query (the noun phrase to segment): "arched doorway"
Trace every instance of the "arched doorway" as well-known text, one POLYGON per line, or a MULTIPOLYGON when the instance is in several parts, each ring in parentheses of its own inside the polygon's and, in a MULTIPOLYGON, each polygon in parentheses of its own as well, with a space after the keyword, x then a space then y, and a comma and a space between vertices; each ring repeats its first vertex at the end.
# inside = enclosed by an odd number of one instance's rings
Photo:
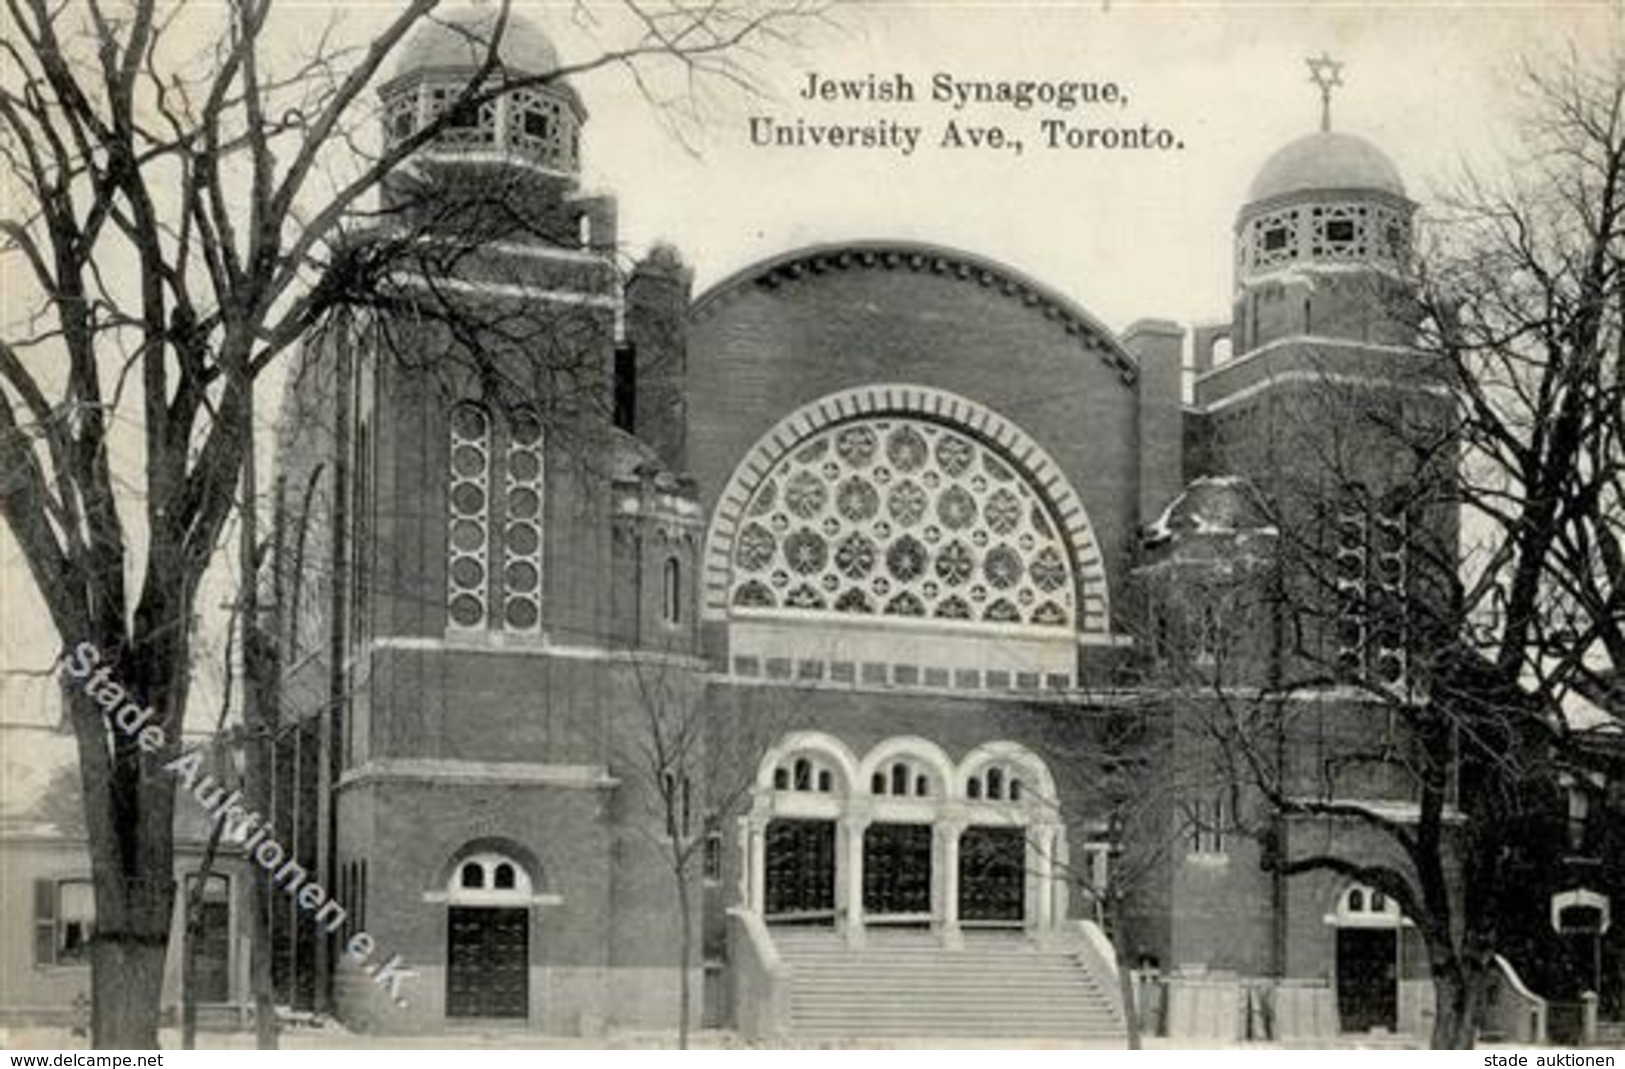
POLYGON ((763 786, 771 789, 773 817, 766 824, 762 842, 763 866, 762 913, 771 922, 812 925, 834 925, 837 911, 836 869, 838 800, 846 793, 851 774, 839 755, 819 746, 815 739, 793 746, 762 769, 763 786))
POLYGON ((462 859, 451 874, 447 889, 447 926, 446 1017, 451 1018, 526 1019, 529 1015, 530 920, 532 899, 531 877, 519 863, 499 853, 480 853, 462 859))
POLYGON ((956 765, 934 743, 919 737, 897 737, 878 742, 860 762, 838 739, 814 731, 788 735, 762 759, 752 813, 742 820, 742 900, 771 924, 841 926, 855 939, 869 927, 932 927, 952 945, 962 927, 1048 930, 1065 916, 1064 880, 1055 878, 1066 866, 1064 829, 1054 818, 1054 785, 1042 761, 1017 743, 997 742, 978 747, 956 765))
POLYGON ((1368 1032, 1374 1029, 1397 1030, 1402 918, 1398 905, 1380 891, 1357 884, 1344 890, 1334 915, 1337 991, 1337 1002, 1342 1032, 1368 1032))

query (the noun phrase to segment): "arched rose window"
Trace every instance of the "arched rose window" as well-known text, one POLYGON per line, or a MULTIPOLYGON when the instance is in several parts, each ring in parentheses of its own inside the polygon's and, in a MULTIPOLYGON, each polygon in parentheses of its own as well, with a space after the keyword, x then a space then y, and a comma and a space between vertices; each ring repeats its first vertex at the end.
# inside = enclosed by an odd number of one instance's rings
POLYGON ((731 605, 737 610, 804 611, 1065 628, 1073 626, 1076 596, 1068 550, 1048 505, 1022 471, 980 441, 952 428, 917 418, 883 417, 844 423, 822 430, 791 450, 757 486, 746 506, 732 553, 731 605))

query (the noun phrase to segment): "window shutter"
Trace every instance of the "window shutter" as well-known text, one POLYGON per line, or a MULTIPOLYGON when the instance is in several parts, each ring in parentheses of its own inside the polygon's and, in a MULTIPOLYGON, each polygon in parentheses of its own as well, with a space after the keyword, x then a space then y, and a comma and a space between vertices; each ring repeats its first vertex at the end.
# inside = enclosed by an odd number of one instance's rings
POLYGON ((37 879, 34 884, 34 960, 37 965, 55 964, 56 934, 56 883, 49 879, 37 879))

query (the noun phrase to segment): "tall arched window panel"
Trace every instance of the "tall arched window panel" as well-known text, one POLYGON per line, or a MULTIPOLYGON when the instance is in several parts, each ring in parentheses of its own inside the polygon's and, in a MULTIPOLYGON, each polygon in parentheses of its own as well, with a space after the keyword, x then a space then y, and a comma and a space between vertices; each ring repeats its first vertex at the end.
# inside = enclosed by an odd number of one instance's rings
POLYGON ((520 411, 510 420, 508 445, 506 450, 503 595, 503 625, 507 630, 534 634, 540 630, 543 521, 543 433, 540 421, 533 413, 520 411))
POLYGON ((487 410, 475 403, 457 404, 450 413, 450 465, 447 500, 449 513, 447 588, 448 630, 474 631, 486 628, 489 618, 488 590, 490 543, 491 421, 487 410))
POLYGON ((539 419, 523 410, 498 421, 481 405, 465 401, 452 408, 449 421, 447 630, 467 634, 494 631, 524 634, 539 634, 541 626, 544 489, 544 437, 539 419))

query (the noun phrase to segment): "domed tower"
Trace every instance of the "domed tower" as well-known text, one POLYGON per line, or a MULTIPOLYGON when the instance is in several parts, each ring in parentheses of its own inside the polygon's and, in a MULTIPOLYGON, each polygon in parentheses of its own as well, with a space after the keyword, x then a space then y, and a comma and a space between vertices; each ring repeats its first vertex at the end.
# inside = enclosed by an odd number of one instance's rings
MULTIPOLYGON (((656 1001, 633 996, 630 977, 669 976, 678 955, 660 938, 673 928, 656 855, 622 848, 620 839, 642 835, 646 805, 611 771, 621 716, 640 716, 635 662, 621 655, 636 642, 686 654, 696 620, 690 605, 697 510, 684 483, 612 424, 617 349, 628 341, 615 247, 613 201, 578 193, 582 102, 561 78, 558 51, 532 23, 491 6, 425 17, 382 90, 385 147, 406 151, 360 244, 375 242, 395 300, 309 342, 297 396, 324 414, 298 423, 296 478, 305 502, 331 501, 331 581, 303 604, 322 606, 325 631, 312 648, 343 651, 314 671, 310 657, 289 657, 290 675, 328 680, 308 701, 321 741, 315 865, 348 912, 351 930, 413 965, 414 986, 400 999, 341 944, 320 967, 338 1017, 363 1030, 434 1033, 467 1019, 522 1024, 547 1034, 651 1023, 656 1001), (613 568, 624 562, 633 578, 617 588, 613 568)), ((659 310, 686 297, 686 274, 674 263, 675 282, 645 303, 659 310)), ((661 683, 691 686, 686 667, 661 683)))
POLYGON ((582 130, 588 112, 573 87, 562 78, 547 77, 561 66, 558 52, 547 36, 527 18, 511 13, 503 24, 497 6, 479 6, 429 16, 402 49, 392 77, 381 86, 384 149, 395 148, 439 119, 446 125, 414 153, 411 162, 385 187, 384 205, 413 212, 419 226, 467 235, 473 225, 481 237, 542 241, 561 246, 613 244, 613 211, 606 200, 571 204, 579 180, 582 130))
POLYGON ((1286 339, 1301 336, 1405 345, 1412 336, 1408 303, 1412 218, 1415 208, 1394 165, 1376 146, 1357 136, 1323 129, 1292 141, 1269 157, 1251 184, 1235 225, 1235 295, 1232 340, 1237 355, 1286 339))
MULTIPOLYGON (((1331 129, 1327 95, 1338 81, 1336 64, 1324 57, 1309 64, 1323 95, 1322 129, 1290 141, 1267 158, 1247 191, 1235 222, 1235 282, 1232 323, 1196 331, 1194 413, 1189 419, 1195 474, 1246 478, 1256 487, 1280 528, 1282 552, 1300 559, 1281 563, 1290 583, 1356 592, 1401 584, 1396 542, 1436 538, 1440 559, 1448 559, 1457 522, 1449 503, 1452 413, 1445 369, 1416 345, 1419 306, 1412 263, 1414 204, 1394 163, 1369 140, 1331 129), (1228 337, 1232 355, 1215 360, 1217 339, 1228 337)), ((1365 623, 1340 631, 1342 617, 1366 621, 1365 610, 1340 613, 1326 607, 1324 625, 1326 657, 1361 665, 1394 663, 1403 644, 1370 633, 1365 623)), ((1314 605, 1322 590, 1298 599, 1314 605)))

